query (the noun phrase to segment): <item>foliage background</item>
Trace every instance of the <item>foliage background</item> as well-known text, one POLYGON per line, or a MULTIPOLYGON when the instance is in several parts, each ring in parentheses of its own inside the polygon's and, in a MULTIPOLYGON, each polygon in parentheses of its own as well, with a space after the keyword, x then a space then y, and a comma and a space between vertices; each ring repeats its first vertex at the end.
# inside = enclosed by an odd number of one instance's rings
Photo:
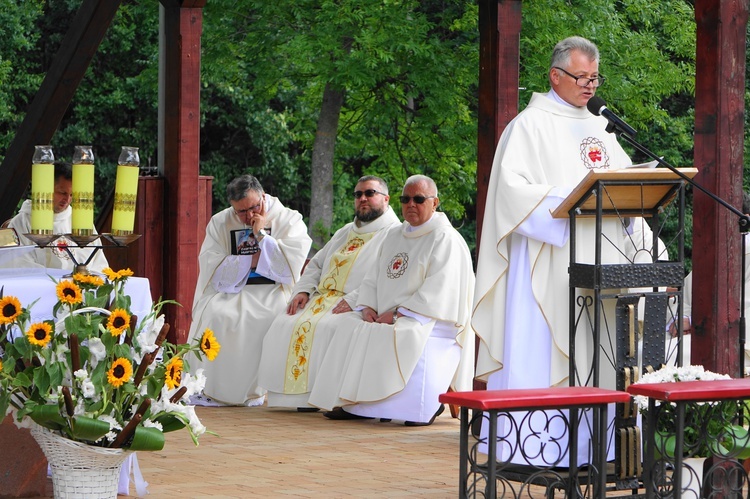
MULTIPOLYGON (((232 0, 209 0, 204 8, 201 113, 201 174, 214 176, 214 210, 227 206, 223 192, 227 181, 244 171, 258 176, 266 190, 307 217, 311 209, 311 153, 324 89, 329 83, 344 91, 333 165, 333 223, 329 230, 335 230, 352 218, 351 191, 360 174, 381 174, 396 194, 409 174, 425 173, 436 178, 445 211, 471 244, 474 239, 478 57, 478 4, 461 0, 232 0)), ((677 166, 693 165, 695 28, 692 0, 536 0, 523 2, 519 109, 526 105, 533 91, 546 91, 549 56, 556 41, 576 33, 597 42, 602 55, 601 72, 608 78, 600 93, 613 109, 638 130, 639 141, 677 166)), ((157 164, 158 1, 124 1, 52 142, 58 158, 70 159, 75 144, 94 144, 97 161, 97 196, 100 201, 112 191, 115 161, 122 145, 138 145, 143 165, 157 164)), ((0 155, 4 154, 81 0, 0 0, 0 22, 7 28, 0 40, 0 155)))

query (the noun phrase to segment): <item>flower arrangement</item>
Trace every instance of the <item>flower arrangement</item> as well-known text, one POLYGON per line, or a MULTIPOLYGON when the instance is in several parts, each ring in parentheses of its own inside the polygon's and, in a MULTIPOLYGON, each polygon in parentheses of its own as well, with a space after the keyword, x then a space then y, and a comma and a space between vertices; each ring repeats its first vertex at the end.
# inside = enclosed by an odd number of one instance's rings
MULTIPOLYGON (((684 448, 687 456, 707 457, 712 454, 740 459, 750 458, 750 434, 746 428, 748 421, 747 407, 744 402, 726 401, 688 404, 685 417, 684 448)), ((666 366, 656 371, 645 374, 636 383, 656 383, 730 379, 730 376, 705 370, 702 365, 680 367, 666 366)), ((665 404, 657 400, 655 404, 657 413, 656 434, 656 450, 659 455, 673 458, 675 449, 676 413, 675 404, 665 404)), ((646 415, 648 408, 648 397, 638 395, 634 397, 640 412, 646 415)))
POLYGON ((191 376, 186 357, 191 354, 213 360, 221 348, 209 328, 195 344, 172 345, 165 340, 169 327, 160 313, 163 306, 175 301, 155 302, 147 316, 138 321, 130 311, 131 299, 123 290, 128 277, 134 275, 130 269, 116 271, 106 268, 103 276, 76 274, 70 279, 56 281, 57 302, 52 313, 59 320, 30 323, 30 310, 34 303, 24 307, 15 296, 0 296, 0 416, 11 412, 19 425, 30 424, 30 420, 69 439, 97 446, 135 450, 161 450, 164 444, 164 432, 187 428, 196 446, 198 437, 206 431, 189 402, 191 396, 201 392, 206 382, 200 368, 191 376))

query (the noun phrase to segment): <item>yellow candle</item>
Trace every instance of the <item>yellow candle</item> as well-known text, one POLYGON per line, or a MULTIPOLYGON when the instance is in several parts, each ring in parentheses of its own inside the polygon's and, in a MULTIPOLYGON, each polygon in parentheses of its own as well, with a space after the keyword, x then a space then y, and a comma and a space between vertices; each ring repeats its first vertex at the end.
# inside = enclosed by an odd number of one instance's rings
POLYGON ((94 158, 91 146, 76 146, 73 158, 72 175, 72 234, 78 236, 88 236, 93 233, 94 197, 94 158))
POLYGON ((112 221, 112 233, 115 235, 127 235, 132 234, 134 227, 135 211, 138 185, 139 167, 135 166, 118 165, 117 169, 115 191, 114 207, 112 221))
POLYGON ((31 200, 32 205, 31 216, 31 232, 37 234, 52 234, 54 216, 53 205, 54 183, 54 157, 51 146, 35 146, 35 150, 32 162, 32 177, 31 200))

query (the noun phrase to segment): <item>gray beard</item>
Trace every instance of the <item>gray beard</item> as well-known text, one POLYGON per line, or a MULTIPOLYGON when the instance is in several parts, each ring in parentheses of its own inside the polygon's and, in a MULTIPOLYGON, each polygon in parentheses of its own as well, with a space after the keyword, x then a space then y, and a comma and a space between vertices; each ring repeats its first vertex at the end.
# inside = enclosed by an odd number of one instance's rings
POLYGON ((369 213, 357 214, 357 219, 361 222, 370 222, 380 217, 384 213, 384 209, 372 209, 369 213))

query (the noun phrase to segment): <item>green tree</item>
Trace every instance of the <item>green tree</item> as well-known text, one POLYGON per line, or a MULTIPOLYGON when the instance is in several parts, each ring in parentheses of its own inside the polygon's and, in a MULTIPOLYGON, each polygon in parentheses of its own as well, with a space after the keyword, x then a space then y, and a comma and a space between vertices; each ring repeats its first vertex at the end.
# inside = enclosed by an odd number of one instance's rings
POLYGON ((472 198, 475 166, 475 115, 473 108, 477 58, 476 7, 456 1, 341 1, 337 2, 297 1, 247 1, 222 11, 220 25, 225 38, 236 40, 223 46, 224 54, 237 57, 239 65, 252 69, 247 82, 255 96, 293 91, 297 100, 289 126, 302 128, 296 138, 301 157, 311 165, 302 171, 310 187, 310 226, 318 244, 325 240, 330 230, 349 217, 333 217, 333 199, 349 193, 357 177, 364 173, 381 174, 397 189, 409 174, 421 172, 434 176, 442 190, 445 210, 456 218, 463 217, 464 205, 472 198), (237 24, 244 25, 237 36, 237 24))

